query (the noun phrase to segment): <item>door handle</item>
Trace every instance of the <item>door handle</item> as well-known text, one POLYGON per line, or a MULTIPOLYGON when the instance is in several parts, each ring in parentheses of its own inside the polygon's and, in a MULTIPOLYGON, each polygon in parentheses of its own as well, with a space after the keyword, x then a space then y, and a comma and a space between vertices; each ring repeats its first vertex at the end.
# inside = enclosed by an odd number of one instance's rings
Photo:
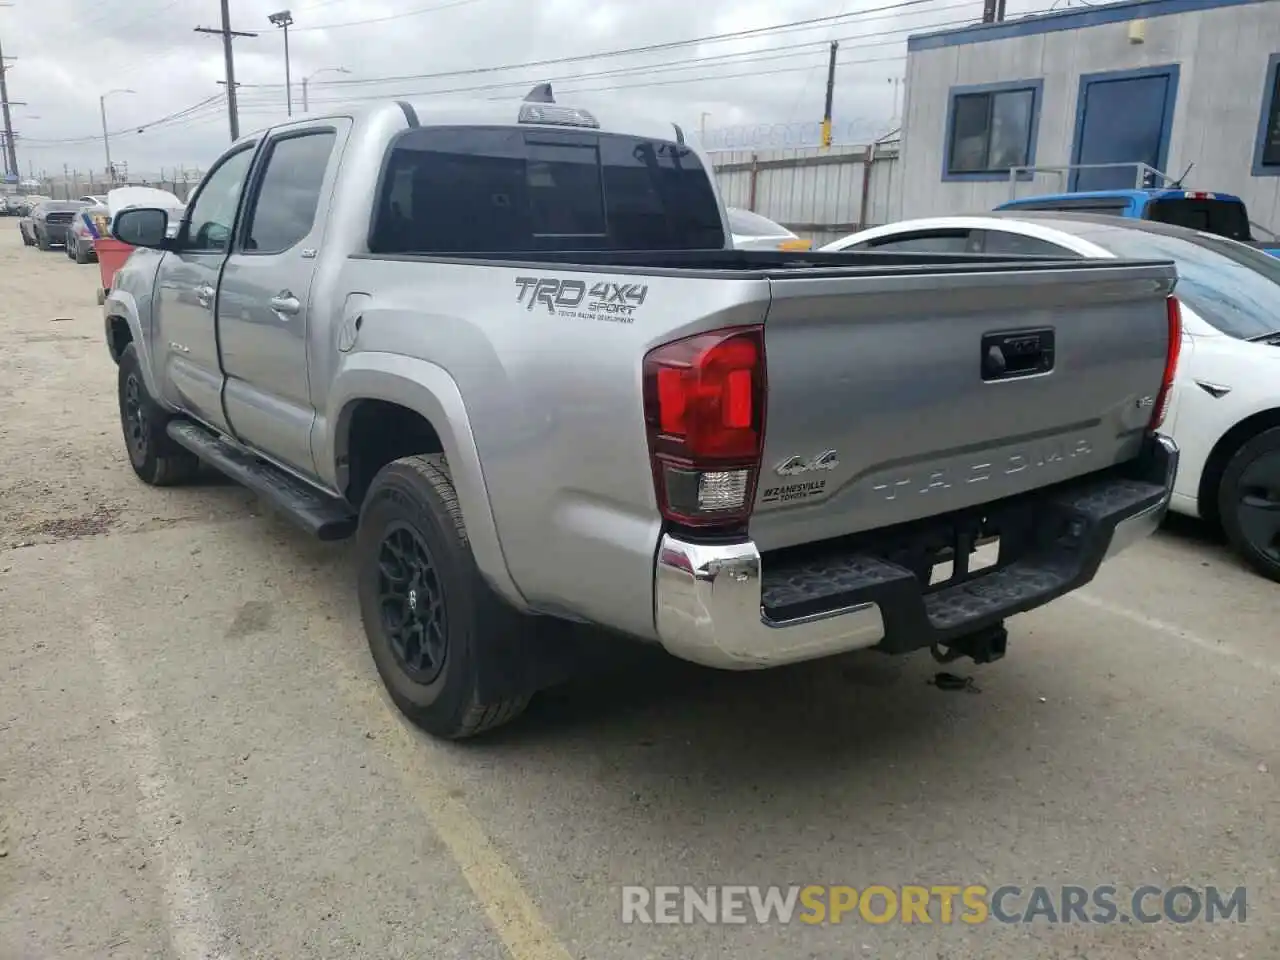
POLYGON ((279 314, 294 315, 298 313, 301 308, 301 304, 299 300, 286 290, 274 297, 269 302, 272 310, 279 314))
POLYGON ((207 307, 211 305, 215 290, 211 285, 204 283, 194 288, 195 295, 199 303, 203 306, 207 307))

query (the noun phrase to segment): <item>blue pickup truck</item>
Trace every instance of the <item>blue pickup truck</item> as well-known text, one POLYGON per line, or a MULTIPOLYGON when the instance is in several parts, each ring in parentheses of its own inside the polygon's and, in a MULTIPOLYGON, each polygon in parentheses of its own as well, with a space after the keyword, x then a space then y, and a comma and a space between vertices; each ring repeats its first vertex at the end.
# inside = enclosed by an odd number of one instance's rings
POLYGON ((1032 196, 1011 200, 994 208, 998 210, 1032 210, 1079 211, 1163 222, 1211 233, 1248 244, 1280 258, 1280 238, 1270 230, 1250 221, 1246 207, 1240 198, 1231 194, 1168 188, 1106 190, 1032 196))

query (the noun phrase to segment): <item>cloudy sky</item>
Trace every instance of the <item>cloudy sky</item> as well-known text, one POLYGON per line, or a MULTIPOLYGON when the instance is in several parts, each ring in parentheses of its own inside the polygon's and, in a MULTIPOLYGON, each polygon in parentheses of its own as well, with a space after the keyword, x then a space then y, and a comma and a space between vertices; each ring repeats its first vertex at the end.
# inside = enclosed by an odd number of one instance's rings
MULTIPOLYGON (((624 97, 695 130, 706 127, 709 147, 812 133, 821 117, 828 44, 840 41, 834 114, 837 139, 858 143, 891 129, 905 63, 905 38, 912 33, 975 22, 981 17, 981 0, 600 0, 300 0, 288 5, 295 23, 289 30, 295 114, 301 110, 301 78, 306 76, 312 112, 388 96, 519 97, 537 81, 553 80, 559 100, 578 90, 581 103, 624 97)), ((112 155, 137 176, 177 167, 204 168, 229 142, 221 39, 192 29, 220 26, 219 0, 12 0, 0 9, 0 41, 9 64, 8 82, 16 132, 21 171, 101 170, 105 165, 98 97, 111 91, 105 100, 112 155)), ((234 41, 242 133, 268 125, 286 117, 283 36, 267 16, 287 6, 283 0, 230 0, 233 28, 259 35, 234 41)), ((1084 0, 1008 0, 1008 16, 1075 4, 1084 0)))

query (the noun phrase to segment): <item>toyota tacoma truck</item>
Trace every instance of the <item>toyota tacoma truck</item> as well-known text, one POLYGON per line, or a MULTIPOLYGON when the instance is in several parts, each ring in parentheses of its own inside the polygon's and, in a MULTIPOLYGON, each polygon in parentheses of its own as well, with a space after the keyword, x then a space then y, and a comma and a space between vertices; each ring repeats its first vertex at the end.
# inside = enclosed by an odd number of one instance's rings
POLYGON ((434 736, 459 739, 514 718, 535 692, 565 676, 553 624, 605 644, 624 634, 712 668, 758 669, 864 649, 991 661, 1005 654, 1004 620, 1090 582, 1103 560, 1156 529, 1167 505, 1178 452, 1159 432, 1181 343, 1173 264, 889 252, 736 251, 709 164, 676 125, 559 104, 544 86, 521 101, 454 104, 396 102, 288 122, 240 139, 209 169, 172 235, 165 210, 134 208, 116 215, 113 235, 136 248, 105 299, 105 339, 118 368, 118 400, 129 461, 143 483, 167 486, 193 478, 202 461, 243 483, 320 539, 354 538, 359 606, 375 665, 399 709, 434 736))

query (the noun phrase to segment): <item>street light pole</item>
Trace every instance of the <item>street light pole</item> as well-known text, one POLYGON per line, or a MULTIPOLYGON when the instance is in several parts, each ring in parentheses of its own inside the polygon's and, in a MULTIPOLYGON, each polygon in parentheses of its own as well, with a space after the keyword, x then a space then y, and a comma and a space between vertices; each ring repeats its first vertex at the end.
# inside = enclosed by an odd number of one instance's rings
POLYGON ((290 10, 284 10, 271 14, 268 18, 271 23, 283 29, 284 39, 287 107, 288 117, 292 117, 291 74, 288 34, 288 27, 294 23, 290 10))
POLYGON ((100 111, 102 127, 102 131, 107 174, 113 184, 115 180, 110 151, 108 127, 105 109, 105 101, 107 96, 117 93, 134 94, 134 90, 123 88, 118 88, 106 92, 100 96, 100 111))
POLYGON ((333 67, 331 68, 323 68, 303 77, 301 81, 302 89, 302 109, 304 114, 308 112, 309 108, 308 99, 308 83, 317 76, 326 72, 332 72, 344 74, 350 74, 351 71, 343 67, 333 67))

